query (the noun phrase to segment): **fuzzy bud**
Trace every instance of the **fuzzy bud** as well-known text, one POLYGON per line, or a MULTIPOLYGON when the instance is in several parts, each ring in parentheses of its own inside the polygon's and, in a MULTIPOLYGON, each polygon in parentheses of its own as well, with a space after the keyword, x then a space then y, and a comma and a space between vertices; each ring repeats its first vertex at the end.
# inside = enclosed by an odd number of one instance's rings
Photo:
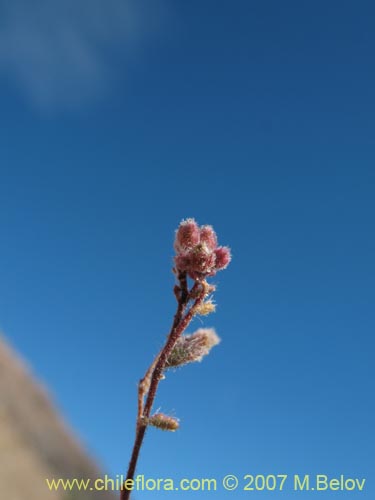
POLYGON ((195 270, 190 274, 206 275, 210 274, 213 270, 215 266, 216 259, 214 253, 207 251, 203 245, 199 244, 191 251, 189 257, 190 257, 189 264, 192 270, 195 270))
POLYGON ((200 242, 205 244, 210 251, 214 250, 217 246, 217 237, 215 232, 212 227, 212 226, 207 225, 200 227, 200 242))
POLYGON ((186 219, 181 222, 176 232, 175 243, 174 245, 177 252, 183 252, 188 250, 192 248, 200 242, 200 230, 198 225, 194 219, 186 219))
POLYGON ((202 328, 190 335, 186 335, 179 337, 167 360, 166 367, 168 368, 180 366, 193 362, 202 360, 202 358, 210 352, 211 348, 218 344, 220 340, 214 329, 202 328))
POLYGON ((158 428, 162 430, 175 432, 179 427, 179 422, 176 418, 166 415, 162 413, 156 413, 147 419, 147 424, 158 428))
POLYGON ((215 250, 216 260, 216 269, 221 270, 225 269, 227 267, 231 260, 231 253, 229 248, 227 247, 219 247, 215 250))

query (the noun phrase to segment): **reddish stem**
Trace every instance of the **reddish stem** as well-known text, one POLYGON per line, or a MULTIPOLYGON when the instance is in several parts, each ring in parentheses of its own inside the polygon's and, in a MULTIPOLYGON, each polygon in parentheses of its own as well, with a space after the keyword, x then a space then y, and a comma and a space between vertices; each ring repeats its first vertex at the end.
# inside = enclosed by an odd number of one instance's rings
POLYGON ((123 485, 120 497, 121 500, 129 500, 132 491, 126 488, 126 481, 133 480, 139 455, 147 427, 144 422, 150 415, 157 391, 168 357, 172 350, 176 342, 185 330, 191 321, 197 308, 203 301, 207 292, 206 284, 196 282, 190 292, 188 290, 186 272, 181 272, 178 276, 180 287, 179 293, 175 292, 178 302, 177 309, 172 326, 165 345, 158 356, 153 370, 150 384, 147 395, 146 402, 143 409, 143 402, 142 383, 145 379, 141 379, 139 391, 138 415, 136 435, 128 470, 126 480, 123 485), (191 297, 197 290, 200 285, 202 288, 194 303, 185 315, 184 314, 191 297))

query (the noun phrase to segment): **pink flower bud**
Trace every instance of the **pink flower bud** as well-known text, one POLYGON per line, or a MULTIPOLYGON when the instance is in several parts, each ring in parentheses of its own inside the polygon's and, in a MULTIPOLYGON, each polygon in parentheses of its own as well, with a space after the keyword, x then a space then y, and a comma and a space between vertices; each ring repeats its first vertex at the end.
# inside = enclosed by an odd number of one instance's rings
POLYGON ((216 260, 216 269, 219 270, 225 269, 227 267, 231 260, 231 256, 230 249, 227 247, 219 247, 215 250, 216 260))
POLYGON ((175 242, 174 246, 176 251, 179 252, 188 250, 192 248, 200 242, 200 232, 198 224, 196 223, 194 219, 186 219, 181 222, 176 232, 175 242))
POLYGON ((202 245, 200 245, 190 252, 190 265, 188 271, 205 274, 210 273, 214 269, 215 265, 215 253, 207 252, 202 245))
POLYGON ((200 242, 206 244, 207 248, 212 251, 217 247, 217 237, 215 232, 212 226, 206 225, 201 227, 200 232, 200 242))
POLYGON ((183 254, 178 254, 175 258, 175 264, 178 270, 179 269, 181 271, 188 271, 188 270, 191 266, 191 261, 190 256, 191 255, 182 253, 183 254))

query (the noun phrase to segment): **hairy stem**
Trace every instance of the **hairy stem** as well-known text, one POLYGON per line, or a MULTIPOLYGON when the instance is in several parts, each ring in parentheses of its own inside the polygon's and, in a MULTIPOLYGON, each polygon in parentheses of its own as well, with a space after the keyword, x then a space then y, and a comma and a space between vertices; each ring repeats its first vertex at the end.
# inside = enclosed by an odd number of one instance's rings
MULTIPOLYGON (((207 294, 208 285, 205 281, 201 282, 196 282, 190 291, 188 290, 186 272, 181 272, 178 276, 180 286, 175 289, 175 293, 178 303, 177 309, 171 329, 166 342, 163 348, 154 361, 139 384, 138 397, 138 409, 136 435, 128 470, 126 480, 134 478, 137 462, 147 427, 146 420, 150 415, 160 381, 169 356, 176 342, 185 330, 193 318, 197 309, 201 304, 207 294), (194 303, 186 313, 185 312, 189 302, 194 297, 195 299, 194 303), (146 403, 144 399, 147 393, 146 403)), ((122 500, 129 500, 131 491, 126 488, 126 482, 125 480, 120 498, 122 500)))

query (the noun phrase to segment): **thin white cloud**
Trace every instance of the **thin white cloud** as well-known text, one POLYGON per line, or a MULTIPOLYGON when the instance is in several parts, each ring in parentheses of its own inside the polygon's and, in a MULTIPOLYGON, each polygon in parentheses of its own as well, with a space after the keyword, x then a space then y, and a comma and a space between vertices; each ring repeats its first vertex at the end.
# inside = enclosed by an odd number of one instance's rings
POLYGON ((155 0, 0 0, 0 77, 9 78, 32 99, 33 103, 43 108, 52 109, 76 105, 98 95, 109 88, 115 76, 124 70, 115 67, 119 60, 123 64, 127 54, 135 50, 138 44, 154 27, 151 21, 155 21, 155 0))

